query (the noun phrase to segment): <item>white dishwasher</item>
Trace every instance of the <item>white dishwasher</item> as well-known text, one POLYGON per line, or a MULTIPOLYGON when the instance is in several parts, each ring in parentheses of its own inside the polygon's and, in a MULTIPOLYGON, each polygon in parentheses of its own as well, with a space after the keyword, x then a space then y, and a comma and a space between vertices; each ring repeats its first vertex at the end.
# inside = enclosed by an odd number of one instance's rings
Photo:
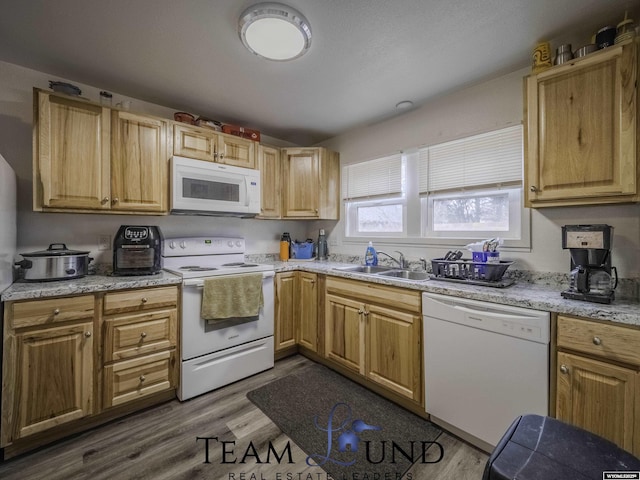
POLYGON ((433 422, 486 451, 491 452, 514 419, 524 413, 548 415, 550 314, 546 312, 424 292, 422 299, 424 346, 425 408, 433 422))

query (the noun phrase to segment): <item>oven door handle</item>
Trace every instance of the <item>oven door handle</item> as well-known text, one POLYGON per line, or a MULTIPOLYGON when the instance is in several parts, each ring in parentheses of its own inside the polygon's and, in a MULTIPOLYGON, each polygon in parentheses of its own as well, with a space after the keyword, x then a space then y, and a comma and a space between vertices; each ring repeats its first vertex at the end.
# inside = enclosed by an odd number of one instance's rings
MULTIPOLYGON (((204 286, 204 279, 187 279, 183 280, 183 286, 186 287, 191 287, 200 288, 204 286)), ((266 272, 262 272, 263 276, 263 279, 267 278, 271 278, 275 276, 275 272, 273 271, 268 271, 266 272)))

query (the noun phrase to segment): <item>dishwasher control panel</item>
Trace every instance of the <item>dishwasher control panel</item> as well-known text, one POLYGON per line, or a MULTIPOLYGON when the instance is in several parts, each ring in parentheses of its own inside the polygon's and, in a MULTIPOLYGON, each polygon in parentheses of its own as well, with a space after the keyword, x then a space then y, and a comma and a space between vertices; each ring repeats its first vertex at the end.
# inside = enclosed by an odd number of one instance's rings
POLYGON ((499 304, 437 294, 423 293, 423 312, 424 316, 510 336, 524 339, 541 343, 549 343, 550 337, 550 313, 546 312, 499 304))

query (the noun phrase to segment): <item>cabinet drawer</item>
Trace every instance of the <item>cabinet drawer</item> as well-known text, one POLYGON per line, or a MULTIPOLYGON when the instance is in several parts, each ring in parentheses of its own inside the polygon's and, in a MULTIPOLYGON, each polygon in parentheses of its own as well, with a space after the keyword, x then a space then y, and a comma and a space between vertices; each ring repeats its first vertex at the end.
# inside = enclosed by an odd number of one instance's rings
POLYGON ((558 331, 557 346, 598 356, 608 359, 635 365, 640 365, 640 351, 637 346, 640 345, 640 330, 614 325, 604 324, 570 317, 558 316, 558 331))
POLYGON ((119 292, 107 293, 104 297, 104 313, 107 315, 126 312, 137 311, 141 311, 158 308, 175 307, 177 304, 178 290, 175 285, 170 287, 166 287, 147 289, 139 289, 119 292))
POLYGON ((94 295, 84 295, 82 296, 50 299, 46 300, 38 300, 23 302, 16 302, 11 305, 11 327, 15 329, 39 325, 52 324, 88 318, 92 318, 94 314, 94 295))
POLYGON ((104 362, 116 361, 167 349, 176 346, 177 328, 177 311, 173 309, 158 312, 123 316, 105 320, 104 341, 104 362))
POLYGON ((119 362, 104 368, 104 408, 120 405, 143 397, 174 388, 175 384, 175 350, 161 352, 138 358, 119 362))

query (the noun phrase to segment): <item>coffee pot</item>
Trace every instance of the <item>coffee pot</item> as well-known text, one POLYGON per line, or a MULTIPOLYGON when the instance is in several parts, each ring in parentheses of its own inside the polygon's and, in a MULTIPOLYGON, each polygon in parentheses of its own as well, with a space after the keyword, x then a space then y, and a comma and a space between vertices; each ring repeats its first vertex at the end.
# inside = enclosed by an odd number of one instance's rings
POLYGON ((571 254, 571 261, 570 284, 569 289, 561 292, 561 297, 599 303, 610 303, 614 298, 614 291, 618 281, 616 268, 611 265, 611 248, 613 233, 613 228, 608 225, 568 225, 562 227, 562 243, 563 249, 569 249, 571 254))

